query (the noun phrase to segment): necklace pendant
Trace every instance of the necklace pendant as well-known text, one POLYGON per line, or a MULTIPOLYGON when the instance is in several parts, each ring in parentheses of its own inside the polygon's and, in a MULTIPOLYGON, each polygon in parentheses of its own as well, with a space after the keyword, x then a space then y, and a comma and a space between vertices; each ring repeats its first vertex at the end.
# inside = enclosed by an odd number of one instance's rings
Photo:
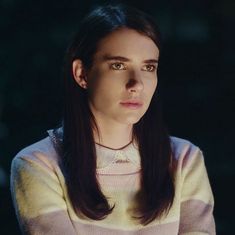
POLYGON ((115 163, 128 163, 129 161, 129 159, 128 159, 123 151, 117 151, 116 153, 115 160, 116 158, 115 163))

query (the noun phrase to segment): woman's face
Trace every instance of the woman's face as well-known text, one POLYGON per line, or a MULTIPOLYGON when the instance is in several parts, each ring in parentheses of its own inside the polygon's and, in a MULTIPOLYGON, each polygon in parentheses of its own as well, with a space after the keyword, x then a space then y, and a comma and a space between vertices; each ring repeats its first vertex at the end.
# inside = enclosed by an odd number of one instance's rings
POLYGON ((153 41, 148 37, 141 34, 134 30, 126 28, 122 28, 112 33, 100 41, 95 54, 93 64, 91 68, 87 73, 87 83, 89 98, 89 106, 96 119, 101 119, 108 122, 113 121, 124 124, 135 124, 144 115, 148 108, 152 97, 157 85, 157 64, 159 56, 159 50, 153 41), (124 104, 129 102, 130 103, 139 103, 139 105, 124 104))

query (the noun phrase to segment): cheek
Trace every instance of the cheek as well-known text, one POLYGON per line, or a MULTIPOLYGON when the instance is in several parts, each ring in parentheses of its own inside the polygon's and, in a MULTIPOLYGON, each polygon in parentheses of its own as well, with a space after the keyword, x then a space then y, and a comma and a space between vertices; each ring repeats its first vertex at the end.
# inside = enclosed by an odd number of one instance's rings
POLYGON ((121 80, 123 80, 123 74, 118 74, 111 71, 107 68, 107 66, 102 65, 98 68, 94 68, 92 72, 89 77, 92 87, 95 87, 100 90, 101 89, 109 88, 114 87, 119 85, 121 80))
POLYGON ((110 82, 110 81, 112 78, 108 79, 100 79, 99 81, 90 93, 90 98, 94 104, 95 104, 100 107, 101 106, 106 108, 117 101, 119 97, 119 92, 120 90, 117 84, 114 84, 114 82, 110 82))
POLYGON ((144 88, 145 86, 145 89, 147 96, 151 98, 155 91, 156 90, 158 81, 157 78, 153 78, 155 79, 149 80, 150 81, 146 82, 144 88))

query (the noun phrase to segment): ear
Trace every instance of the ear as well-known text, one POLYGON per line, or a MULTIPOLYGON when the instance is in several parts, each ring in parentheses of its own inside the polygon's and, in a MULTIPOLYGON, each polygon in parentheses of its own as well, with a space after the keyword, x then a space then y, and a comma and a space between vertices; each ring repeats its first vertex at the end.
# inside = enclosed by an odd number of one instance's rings
POLYGON ((81 86, 82 88, 86 89, 87 87, 87 78, 86 76, 84 67, 82 61, 79 59, 77 59, 73 61, 72 66, 73 75, 75 80, 76 80, 77 84, 81 86))

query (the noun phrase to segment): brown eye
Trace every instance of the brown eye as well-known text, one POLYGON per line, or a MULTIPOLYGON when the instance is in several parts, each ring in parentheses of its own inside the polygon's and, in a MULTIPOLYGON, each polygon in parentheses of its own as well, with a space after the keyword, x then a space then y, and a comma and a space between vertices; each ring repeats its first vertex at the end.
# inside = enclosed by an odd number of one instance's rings
POLYGON ((156 70, 156 66, 155 65, 147 64, 149 65, 145 65, 144 70, 150 72, 152 72, 156 70))
POLYGON ((111 68, 115 70, 124 70, 125 68, 124 64, 122 63, 113 63, 112 65, 111 63, 111 68))

